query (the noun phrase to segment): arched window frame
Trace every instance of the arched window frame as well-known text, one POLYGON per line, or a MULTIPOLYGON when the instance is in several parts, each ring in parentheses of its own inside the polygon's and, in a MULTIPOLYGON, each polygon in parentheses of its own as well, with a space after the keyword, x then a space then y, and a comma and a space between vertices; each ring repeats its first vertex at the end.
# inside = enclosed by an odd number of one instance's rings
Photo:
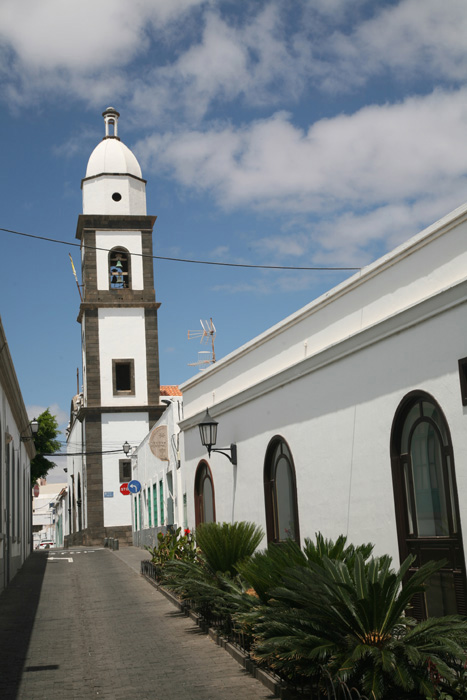
POLYGON ((213 522, 216 522, 215 494, 214 483, 210 466, 206 460, 201 460, 198 465, 196 470, 194 486, 195 518, 196 527, 200 524, 206 522, 205 517, 203 492, 204 488, 204 482, 207 478, 210 481, 212 492, 213 522))
MULTIPOLYGON (((461 614, 467 614, 467 596, 465 576, 465 566, 453 449, 449 426, 443 411, 434 397, 424 391, 413 391, 406 395, 397 408, 392 426, 390 447, 395 509, 398 539, 401 562, 410 554, 417 556, 410 572, 416 571, 420 565, 431 559, 448 559, 448 565, 441 570, 453 576, 457 610, 461 614), (431 426, 441 448, 442 471, 448 530, 445 534, 426 535, 418 533, 415 492, 410 452, 412 438, 416 429, 422 423, 427 423, 431 426), (424 413, 429 405, 436 410, 431 416, 424 413), (411 412, 414 417, 409 424, 411 412)), ((412 614, 419 619, 425 618, 429 613, 426 595, 417 595, 412 602, 412 614)))
POLYGON ((288 464, 291 484, 292 496, 292 514, 293 531, 288 539, 292 539, 300 544, 300 530, 299 525, 296 474, 292 453, 288 444, 282 436, 276 435, 270 441, 266 451, 263 474, 265 501, 266 527, 268 544, 269 542, 279 543, 285 541, 285 538, 281 538, 279 530, 276 478, 276 472, 278 460, 278 456, 284 458, 288 464), (279 446, 281 451, 277 452, 279 446))
POLYGON ((131 289, 131 254, 127 249, 121 246, 113 247, 109 252, 108 257, 109 285, 109 289, 131 289), (115 266, 115 262, 119 255, 122 263, 122 271, 123 287, 112 286, 117 283, 112 282, 112 278, 116 276, 111 271, 115 266))

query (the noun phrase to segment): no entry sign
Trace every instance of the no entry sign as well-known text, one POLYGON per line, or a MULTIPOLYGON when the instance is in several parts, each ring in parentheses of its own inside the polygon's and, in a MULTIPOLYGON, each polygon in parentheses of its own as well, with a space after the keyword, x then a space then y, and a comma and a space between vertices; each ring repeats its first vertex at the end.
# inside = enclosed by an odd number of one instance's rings
POLYGON ((37 484, 34 485, 33 493, 35 498, 37 498, 39 496, 40 490, 39 485, 37 484))
POLYGON ((122 483, 120 486, 120 492, 124 495, 129 495, 130 493, 129 489, 128 488, 128 483, 126 482, 127 483, 122 483))

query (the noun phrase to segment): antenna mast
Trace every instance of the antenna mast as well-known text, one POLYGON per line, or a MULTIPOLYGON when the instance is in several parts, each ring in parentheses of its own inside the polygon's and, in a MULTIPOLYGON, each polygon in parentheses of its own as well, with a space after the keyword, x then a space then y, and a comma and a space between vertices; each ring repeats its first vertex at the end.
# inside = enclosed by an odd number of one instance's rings
POLYGON ((188 339, 200 338, 200 343, 209 343, 209 338, 211 342, 211 351, 199 351, 198 356, 198 361, 194 363, 188 363, 188 366, 199 366, 200 370, 206 369, 202 366, 212 364, 216 362, 214 342, 216 335, 216 328, 211 317, 209 321, 205 320, 200 320, 201 330, 188 330, 188 339), (210 355, 210 357, 203 359, 201 356, 210 355))

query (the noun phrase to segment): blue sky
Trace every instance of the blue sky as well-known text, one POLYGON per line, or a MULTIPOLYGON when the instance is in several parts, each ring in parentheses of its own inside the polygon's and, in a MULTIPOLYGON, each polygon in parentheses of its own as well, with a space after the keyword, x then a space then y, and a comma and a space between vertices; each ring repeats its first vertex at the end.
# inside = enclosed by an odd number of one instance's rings
MULTIPOLYGON (((467 9, 464 0, 410 0, 369 2, 364 0, 128 0, 64 2, 60 0, 2 0, 0 7, 0 69, 1 227, 69 242, 64 246, 1 232, 0 311, 26 404, 32 415, 49 406, 65 426, 71 397, 76 391, 76 369, 81 367, 78 295, 67 254, 71 252, 78 268, 78 248, 74 248, 77 217, 81 212, 81 182, 90 153, 103 136, 102 112, 109 104, 120 110, 119 136, 138 156, 147 185, 148 213, 157 215, 154 237, 154 255, 268 265, 362 267, 461 204, 467 199, 467 9)), ((199 328, 199 319, 212 317, 217 328, 216 355, 222 357, 349 276, 350 272, 251 270, 155 261, 155 283, 158 302, 161 383, 178 385, 198 371, 189 365, 205 347, 187 337, 187 330, 199 328)))

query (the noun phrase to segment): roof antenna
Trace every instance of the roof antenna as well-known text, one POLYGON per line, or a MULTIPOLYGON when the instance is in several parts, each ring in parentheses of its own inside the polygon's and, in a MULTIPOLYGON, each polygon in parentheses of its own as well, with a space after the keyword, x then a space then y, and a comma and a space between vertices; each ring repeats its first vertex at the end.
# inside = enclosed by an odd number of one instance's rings
POLYGON ((216 328, 211 317, 209 321, 200 319, 201 330, 196 330, 188 331, 188 339, 200 338, 200 343, 209 343, 209 338, 211 341, 211 351, 198 351, 198 361, 194 363, 188 363, 188 366, 199 366, 200 371, 206 368, 206 366, 216 362, 214 343, 214 340, 216 336, 216 328))

